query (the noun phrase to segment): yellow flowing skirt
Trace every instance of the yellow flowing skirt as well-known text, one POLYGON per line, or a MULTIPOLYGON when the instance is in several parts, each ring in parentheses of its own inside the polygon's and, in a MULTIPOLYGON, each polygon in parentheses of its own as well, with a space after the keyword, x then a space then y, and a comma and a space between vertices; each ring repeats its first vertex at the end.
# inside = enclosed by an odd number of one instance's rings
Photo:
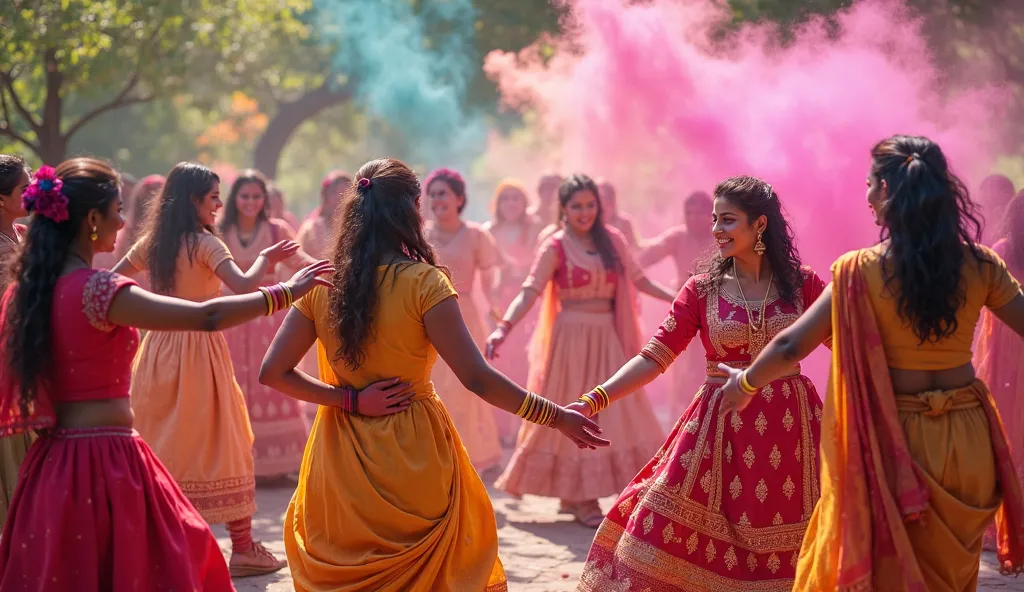
POLYGON ((499 559, 496 521, 488 494, 469 459, 447 410, 436 396, 430 395, 399 414, 376 418, 353 416, 329 407, 320 406, 303 456, 298 486, 285 517, 284 540, 295 589, 299 592, 416 591, 506 591, 505 573, 499 559))

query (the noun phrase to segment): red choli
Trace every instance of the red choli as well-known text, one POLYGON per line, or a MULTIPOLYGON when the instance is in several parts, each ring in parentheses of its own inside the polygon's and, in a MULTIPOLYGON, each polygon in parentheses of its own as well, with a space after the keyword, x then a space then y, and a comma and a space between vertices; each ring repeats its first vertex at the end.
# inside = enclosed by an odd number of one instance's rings
MULTIPOLYGON (((809 267, 802 267, 801 272, 803 280, 795 296, 796 305, 783 301, 777 294, 770 296, 765 309, 765 328, 752 344, 747 313, 734 281, 722 286, 711 282, 707 274, 692 276, 680 291, 672 305, 668 316, 659 327, 655 335, 643 349, 642 355, 658 363, 664 371, 698 334, 705 350, 709 371, 722 362, 737 365, 749 364, 770 340, 794 322, 822 293, 826 285, 809 267)), ((762 301, 748 301, 749 309, 756 315, 760 314, 762 301)))
MULTIPOLYGON (((81 269, 59 278, 54 290, 53 308, 51 313, 53 372, 47 387, 37 390, 37 399, 24 416, 18 403, 19 389, 11 380, 0 383, 0 435, 22 432, 28 429, 44 429, 55 426, 54 404, 58 403, 88 401, 129 397, 132 361, 139 344, 139 331, 133 327, 115 326, 108 321, 107 314, 111 303, 118 290, 137 284, 132 280, 105 270, 81 269)), ((4 320, 15 291, 11 289, 4 294, 0 323, 4 320)))

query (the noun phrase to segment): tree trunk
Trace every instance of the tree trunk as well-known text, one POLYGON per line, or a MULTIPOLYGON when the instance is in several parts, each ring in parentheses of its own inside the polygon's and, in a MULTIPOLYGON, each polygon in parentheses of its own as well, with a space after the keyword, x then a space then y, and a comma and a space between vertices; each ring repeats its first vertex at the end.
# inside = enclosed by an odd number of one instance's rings
POLYGON ((262 135, 257 142, 253 154, 253 166, 273 180, 277 175, 280 157, 290 138, 299 126, 325 109, 329 107, 343 103, 351 97, 351 93, 347 88, 331 89, 325 85, 305 94, 294 101, 281 104, 262 135))

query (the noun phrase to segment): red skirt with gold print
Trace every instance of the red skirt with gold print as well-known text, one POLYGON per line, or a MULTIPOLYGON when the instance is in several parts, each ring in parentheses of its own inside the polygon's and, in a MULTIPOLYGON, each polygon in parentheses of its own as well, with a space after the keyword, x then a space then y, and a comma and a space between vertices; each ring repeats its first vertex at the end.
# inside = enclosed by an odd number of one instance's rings
POLYGON ((810 380, 801 375, 775 381, 761 389, 745 410, 720 418, 721 384, 710 379, 704 383, 658 453, 621 494, 596 534, 578 589, 582 592, 654 592, 684 590, 691 592, 790 591, 792 586, 802 538, 819 494, 817 452, 820 436, 821 402, 810 380))

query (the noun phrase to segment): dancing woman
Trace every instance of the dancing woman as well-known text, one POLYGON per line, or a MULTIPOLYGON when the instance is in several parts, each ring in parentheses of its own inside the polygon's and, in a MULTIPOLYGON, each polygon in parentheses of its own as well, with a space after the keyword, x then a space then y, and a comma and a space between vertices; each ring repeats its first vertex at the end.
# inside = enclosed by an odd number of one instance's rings
MULTIPOLYGON (((494 279, 500 258, 493 236, 475 223, 464 221, 461 216, 467 202, 466 183, 457 171, 442 168, 434 171, 427 176, 425 183, 429 205, 434 221, 424 233, 426 239, 450 274, 456 290, 461 296, 460 307, 464 321, 479 348, 483 348, 487 335, 485 321, 475 303, 474 286, 479 275, 484 300, 491 304, 494 279)), ((443 359, 434 365, 431 378, 454 423, 476 469, 480 472, 496 468, 504 457, 495 416, 491 407, 462 384, 453 370, 443 359)))
MULTIPOLYGON (((423 592, 438 590, 495 591, 506 589, 505 575, 498 557, 496 522, 487 491, 470 462, 454 424, 430 381, 431 368, 438 356, 447 361, 464 385, 489 403, 532 421, 551 425, 581 448, 608 445, 596 435, 597 425, 517 386, 485 362, 463 319, 451 281, 423 236, 418 177, 398 160, 380 159, 364 164, 342 202, 333 255, 337 268, 333 288, 315 290, 290 311, 264 362, 260 377, 267 385, 298 399, 317 402, 339 384, 362 385, 396 374, 412 385, 412 400, 396 399, 388 417, 366 418, 341 409, 319 407, 300 472, 299 484, 286 515, 284 537, 295 588, 298 592, 352 590, 423 592), (330 356, 319 368, 319 381, 296 369, 302 355, 318 339, 330 356)), ((351 404, 358 410, 365 404, 360 395, 351 404)))
MULTIPOLYGON (((130 279, 89 266, 95 253, 112 251, 121 220, 120 179, 107 163, 82 157, 63 162, 56 170, 44 166, 22 199, 32 217, 14 272, 16 281, 4 296, 0 312, 3 334, 0 380, 0 434, 37 430, 41 435, 27 455, 0 542, 0 591, 97 592, 111 590, 197 590, 221 592, 234 591, 226 564, 212 532, 147 445, 133 429, 133 414, 129 399, 131 365, 138 343, 137 329, 212 332, 267 314, 267 299, 260 293, 195 302, 154 295, 139 288, 130 279)), ((332 271, 327 261, 302 270, 287 284, 273 287, 273 292, 298 297, 312 289, 317 274, 332 271)))
MULTIPOLYGON (((0 296, 4 293, 11 279, 8 273, 9 268, 17 256, 19 245, 28 228, 14 221, 27 215, 22 203, 22 194, 28 187, 31 180, 31 171, 21 157, 0 154, 0 296)), ((0 438, 0 525, 4 521, 16 486, 19 468, 33 439, 31 431, 26 432, 0 438)))
POLYGON ((315 258, 326 257, 330 248, 333 229, 331 222, 337 208, 341 194, 351 183, 351 175, 341 171, 332 171, 323 180, 321 184, 321 203, 316 210, 307 217, 297 231, 297 241, 304 252, 315 258))
MULTIPOLYGON (((135 185, 129 198, 125 203, 125 208, 128 212, 124 227, 118 234, 113 253, 98 253, 92 262, 97 269, 112 269, 127 253, 139 238, 150 206, 158 194, 165 180, 162 175, 149 175, 135 185)), ((137 280, 140 287, 148 288, 148 283, 141 277, 137 280)), ((122 188, 122 195, 126 195, 128 188, 126 183, 122 188)))
MULTIPOLYGON (((300 464, 308 433, 304 405, 259 383, 258 378, 259 367, 266 352, 283 319, 283 315, 272 315, 241 325, 224 333, 231 356, 235 377, 244 395, 254 437, 253 448, 255 478, 273 478, 296 472, 300 464)), ((251 268, 264 252, 283 240, 293 240, 293 232, 286 222, 269 216, 270 203, 266 179, 254 169, 241 172, 232 184, 219 221, 219 231, 235 262, 242 268, 251 268)), ((277 267, 296 268, 316 261, 300 250, 277 266, 270 265, 259 279, 261 285, 271 285, 276 282, 277 267)))
MULTIPOLYGON (((512 328, 522 320, 542 294, 543 298, 538 324, 530 347, 530 388, 553 398, 554 402, 567 405, 627 361, 627 352, 640 351, 634 287, 666 302, 673 299, 668 291, 647 279, 634 263, 622 234, 604 226, 596 184, 586 175, 574 175, 563 182, 558 193, 565 228, 555 232, 540 248, 530 274, 504 316, 504 320, 487 340, 491 356, 495 356, 512 328)), ((617 445, 592 454, 581 451, 536 426, 524 423, 511 461, 496 485, 514 495, 531 494, 559 498, 562 512, 570 513, 584 525, 597 528, 603 517, 597 499, 616 493, 643 467, 662 441, 660 428, 647 397, 642 393, 600 417, 603 433, 617 445)))
POLYGON ((823 281, 801 262, 777 194, 763 181, 750 176, 726 179, 714 189, 713 232, 719 251, 705 266, 709 271, 691 277, 677 296, 665 321, 642 351, 602 385, 570 407, 604 415, 607 403, 614 403, 657 378, 697 336, 706 353, 707 378, 659 451, 620 495, 594 539, 579 586, 579 591, 627 590, 750 591, 791 589, 800 543, 819 492, 816 456, 821 408, 814 386, 795 363, 757 392, 744 413, 722 414, 724 376, 716 364, 744 368, 772 336, 793 323, 822 292, 823 281))
POLYGON ((728 408, 742 409, 754 400, 747 393, 780 377, 830 334, 835 341, 821 441, 822 493, 805 536, 793 590, 976 590, 983 532, 996 515, 1001 568, 1008 573, 1024 572, 1024 503, 999 416, 985 384, 976 378, 971 361, 972 339, 981 308, 987 307, 1019 336, 1024 334, 1024 297, 1001 257, 979 244, 981 227, 965 187, 952 173, 940 147, 923 137, 894 136, 874 146, 866 198, 882 231, 882 243, 845 254, 833 266, 833 286, 791 327, 779 334, 746 370, 725 369, 731 376, 724 390, 728 408))

